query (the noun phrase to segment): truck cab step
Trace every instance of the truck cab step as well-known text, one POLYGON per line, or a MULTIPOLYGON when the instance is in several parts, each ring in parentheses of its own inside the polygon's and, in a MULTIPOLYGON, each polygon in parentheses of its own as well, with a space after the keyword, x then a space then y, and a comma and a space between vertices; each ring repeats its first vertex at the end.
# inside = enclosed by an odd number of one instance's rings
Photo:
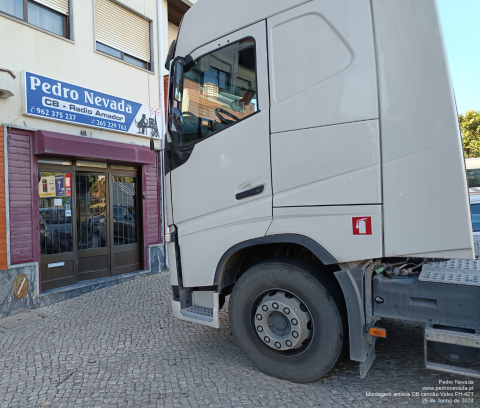
POLYGON ((426 364, 426 368, 431 370, 444 372, 454 374, 462 375, 471 377, 476 378, 480 378, 480 371, 475 370, 467 368, 456 367, 437 363, 430 362, 426 364))
POLYGON ((480 371, 474 369, 433 362, 428 361, 427 342, 441 343, 478 349, 480 349, 480 331, 476 329, 475 333, 471 333, 461 332, 444 328, 437 328, 430 324, 425 325, 424 342, 425 366, 428 369, 449 373, 468 376, 476 378, 480 378, 480 371))
POLYGON ((210 327, 219 328, 220 326, 220 314, 219 293, 211 291, 212 292, 205 291, 198 293, 194 291, 192 297, 192 301, 193 305, 182 309, 180 301, 172 300, 172 305, 173 315, 178 319, 202 324, 210 327))
POLYGON ((210 308, 202 306, 197 306, 195 305, 185 309, 181 309, 181 311, 180 311, 183 316, 198 320, 210 322, 214 321, 213 320, 213 308, 210 308))

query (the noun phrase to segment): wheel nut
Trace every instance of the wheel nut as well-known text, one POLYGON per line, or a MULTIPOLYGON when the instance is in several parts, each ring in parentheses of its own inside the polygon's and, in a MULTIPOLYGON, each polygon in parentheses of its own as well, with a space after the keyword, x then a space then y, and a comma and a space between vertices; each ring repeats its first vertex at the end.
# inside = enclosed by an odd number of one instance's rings
POLYGON ((279 349, 281 348, 281 344, 278 342, 276 342, 275 345, 276 348, 279 349))
POLYGON ((289 308, 284 308, 284 312, 285 314, 289 314, 290 312, 289 308))
POLYGON ((265 305, 263 305, 262 308, 262 310, 266 312, 267 310, 268 312, 268 307, 265 305))
POLYGON ((265 336, 264 339, 265 342, 268 343, 270 342, 270 338, 267 336, 265 336))
POLYGON ((275 301, 272 305, 272 306, 274 309, 278 309, 278 305, 275 301))
POLYGON ((291 321, 291 322, 293 325, 297 325, 298 323, 297 319, 293 318, 291 321))
POLYGON ((298 338, 299 334, 295 331, 294 332, 293 330, 292 335, 294 338, 298 338))
POLYGON ((256 315, 257 320, 262 320, 262 316, 259 314, 256 315))
POLYGON ((262 326, 258 326, 257 329, 258 332, 263 332, 263 327, 262 326))
POLYGON ((291 347, 292 346, 292 342, 289 340, 287 340, 286 343, 287 347, 291 347))

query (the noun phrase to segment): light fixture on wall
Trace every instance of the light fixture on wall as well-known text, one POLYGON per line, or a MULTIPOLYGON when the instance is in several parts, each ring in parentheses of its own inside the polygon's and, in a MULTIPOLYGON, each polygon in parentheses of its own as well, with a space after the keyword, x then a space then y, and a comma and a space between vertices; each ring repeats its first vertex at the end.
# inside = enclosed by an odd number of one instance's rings
POLYGON ((155 144, 155 142, 153 138, 153 132, 151 132, 150 143, 150 149, 151 153, 155 153, 157 151, 161 151, 162 149, 163 140, 161 138, 156 140, 159 140, 160 144, 160 147, 156 147, 155 144))
POLYGON ((14 80, 16 77, 12 71, 7 69, 1 68, 0 69, 0 98, 4 98, 5 99, 14 96, 14 80))

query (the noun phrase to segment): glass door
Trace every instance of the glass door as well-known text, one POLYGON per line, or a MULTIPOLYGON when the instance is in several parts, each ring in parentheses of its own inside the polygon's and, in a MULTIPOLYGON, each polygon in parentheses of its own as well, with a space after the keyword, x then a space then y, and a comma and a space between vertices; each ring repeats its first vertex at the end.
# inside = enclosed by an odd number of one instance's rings
POLYGON ((111 175, 111 195, 112 199, 111 231, 113 239, 112 254, 112 263, 113 261, 112 275, 114 275, 136 271, 141 269, 138 220, 138 200, 136 192, 138 187, 136 176, 134 174, 121 176, 111 175))
POLYGON ((71 172, 40 169, 38 176, 38 183, 39 205, 41 270, 42 290, 47 290, 76 283, 75 270, 75 258, 73 238, 74 230, 72 222, 72 203, 71 172))
POLYGON ((79 281, 99 278, 109 276, 109 254, 108 250, 109 239, 108 218, 107 179, 106 174, 94 174, 76 173, 75 180, 76 202, 76 236, 78 267, 78 279, 79 281))

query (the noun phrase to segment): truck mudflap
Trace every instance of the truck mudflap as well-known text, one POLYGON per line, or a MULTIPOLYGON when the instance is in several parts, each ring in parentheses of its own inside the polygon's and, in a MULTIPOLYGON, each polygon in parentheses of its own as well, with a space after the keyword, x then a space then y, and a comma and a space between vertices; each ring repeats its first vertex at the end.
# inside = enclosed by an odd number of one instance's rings
POLYGON ((347 309, 349 328, 350 350, 350 359, 360 363, 360 376, 363 380, 372 364, 375 359, 375 346, 376 338, 369 333, 369 329, 374 326, 377 319, 373 316, 372 309, 372 276, 380 261, 374 261, 370 260, 365 262, 354 268, 338 271, 334 273, 339 282, 343 292, 346 303, 347 309))

